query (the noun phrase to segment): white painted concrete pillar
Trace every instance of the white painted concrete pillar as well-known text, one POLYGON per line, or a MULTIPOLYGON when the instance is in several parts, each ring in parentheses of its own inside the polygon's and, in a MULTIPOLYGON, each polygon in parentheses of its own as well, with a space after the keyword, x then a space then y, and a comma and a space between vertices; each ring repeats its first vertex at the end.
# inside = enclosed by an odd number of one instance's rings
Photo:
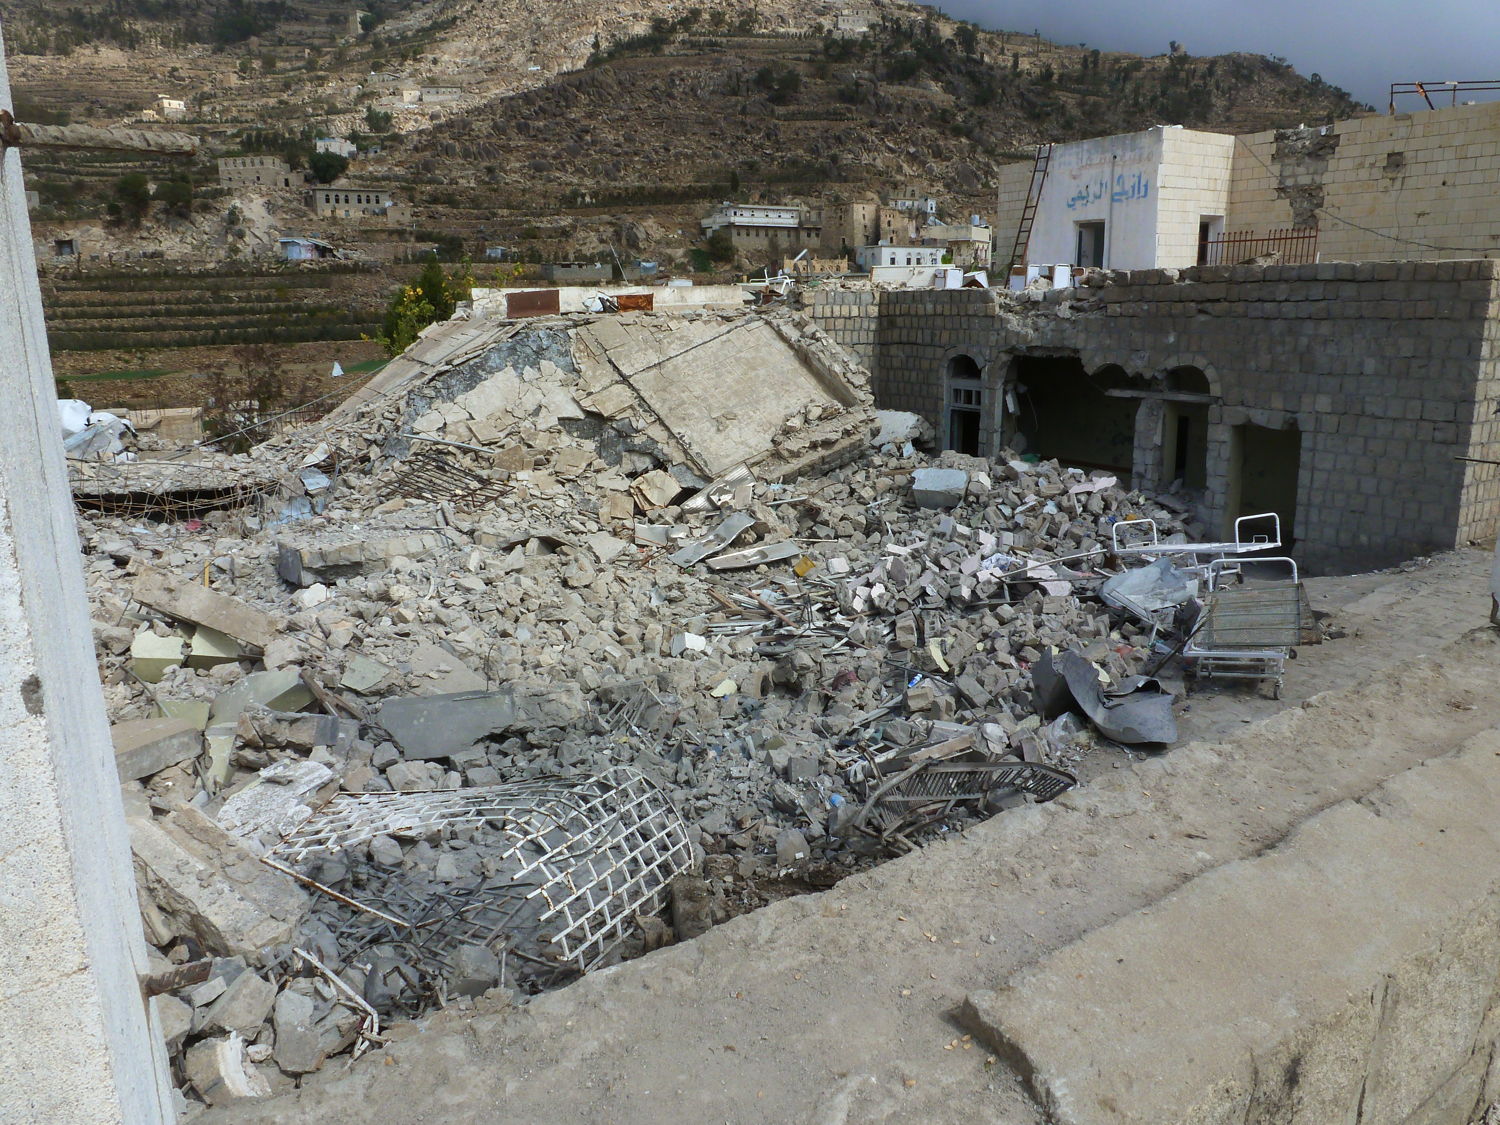
MULTIPOLYGON (((123 811, 96 664, 25 201, 20 155, 12 148, 0 160, 0 1120, 51 1125, 147 1125, 174 1119, 164 1051, 138 984, 146 959, 123 811)), ((10 88, 0 40, 0 107, 11 108, 10 88)))

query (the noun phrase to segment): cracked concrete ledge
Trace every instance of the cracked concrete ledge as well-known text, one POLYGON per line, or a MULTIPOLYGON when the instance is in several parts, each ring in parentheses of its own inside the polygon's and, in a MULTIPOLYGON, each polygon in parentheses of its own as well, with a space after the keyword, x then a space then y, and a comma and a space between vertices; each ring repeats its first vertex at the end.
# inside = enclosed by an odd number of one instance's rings
MULTIPOLYGON (((1378 789, 1416 801, 1452 801, 1451 791, 1381 783, 1500 727, 1500 702, 1493 690, 1500 632, 1481 630, 1384 669, 1353 687, 1329 691, 1217 743, 1196 743, 1115 772, 1046 806, 1014 810, 954 839, 846 880, 826 893, 790 899, 716 928, 703 937, 596 974, 517 1010, 482 1000, 476 1013, 444 1012, 340 1075, 323 1074, 295 1093, 202 1115, 204 1122, 357 1122, 377 1103, 388 1123, 429 1120, 501 1122, 696 1119, 742 1122, 993 1122, 1028 1125, 1045 1119, 1012 1070, 967 1040, 953 1018, 965 998, 1009 980, 1196 880, 1272 849, 1325 809, 1380 830, 1345 861, 1347 881, 1387 869, 1424 879, 1411 836, 1352 802, 1378 789)), ((1369 998, 1383 974, 1412 989, 1418 980, 1403 958, 1433 944, 1426 939, 1365 961, 1368 978, 1349 994, 1369 998)), ((1192 934, 1180 928, 1156 940, 1152 964, 1142 959, 1136 987, 1171 1000, 1162 975, 1192 934)), ((1289 1072, 1267 1032, 1263 1087, 1289 1072)), ((1263 903, 1264 923, 1298 931, 1272 898, 1263 903)), ((1153 1047, 1134 1035, 1117 1050, 1140 1049, 1137 1065, 1149 1065, 1153 1047)), ((1185 1118, 1233 1122, 1289 1120, 1271 1115, 1185 1118)), ((1310 918, 1298 948, 1318 948, 1310 918)), ((1239 919, 1248 947, 1260 921, 1239 919)), ((1051 1017, 1070 1026, 1077 1016, 1057 1008, 1051 1017)), ((1312 1016, 1333 1017, 1336 995, 1312 1016)), ((1384 902, 1370 929, 1397 907, 1384 902)), ((1447 776, 1437 763, 1415 775, 1447 776)), ((1255 980, 1233 985, 1254 994, 1255 980)), ((1420 1104, 1405 1094, 1390 1104, 1420 1104)))
POLYGON ((975 991, 965 1001, 963 1020, 1018 1069, 1058 1125, 1214 1123, 1465 1123, 1479 1106, 1500 1024, 1496 990, 1500 952, 1500 728, 1471 737, 1459 750, 1408 769, 1364 796, 1340 803, 1302 824, 1280 847, 1208 871, 1158 903, 1101 928, 1015 975, 999 991, 975 991))

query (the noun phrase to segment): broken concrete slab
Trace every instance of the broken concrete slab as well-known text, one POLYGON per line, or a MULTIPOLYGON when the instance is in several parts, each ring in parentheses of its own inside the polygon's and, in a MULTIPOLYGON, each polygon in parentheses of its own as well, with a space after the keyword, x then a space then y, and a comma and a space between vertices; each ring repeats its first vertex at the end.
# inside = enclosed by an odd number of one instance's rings
POLYGON ((131 588, 132 600, 176 619, 211 628, 262 651, 276 635, 279 626, 273 617, 236 598, 220 594, 193 580, 180 580, 158 569, 143 565, 131 588))
POLYGON ((207 626, 199 626, 194 632, 186 661, 187 667, 207 669, 222 664, 235 662, 247 656, 245 647, 229 635, 207 626))
POLYGON ((397 697, 386 700, 371 716, 373 722, 386 730, 406 758, 420 760, 443 758, 470 748, 481 738, 502 733, 512 726, 518 716, 514 693, 506 688, 495 691, 473 691, 418 697, 397 697))
POLYGON ((279 761, 260 771, 254 779, 228 796, 217 815, 218 824, 244 841, 271 843, 291 832, 337 791, 339 781, 333 770, 320 762, 304 759, 279 761))
POLYGON ((194 807, 184 807, 162 818, 131 817, 128 824, 137 877, 143 891, 178 934, 193 937, 208 951, 224 956, 258 957, 263 948, 290 940, 296 925, 308 908, 308 896, 292 879, 261 863, 240 841, 194 807))
POLYGON ((278 995, 273 1006, 273 1025, 275 1032, 275 1043, 273 1057, 278 1067, 286 1074, 296 1076, 313 1072, 321 1067, 326 1057, 314 1020, 315 1005, 312 998, 287 988, 278 995))
POLYGON ((964 502, 969 484, 969 474, 961 470, 937 468, 924 468, 913 471, 911 488, 912 500, 921 508, 951 508, 964 502))
POLYGON ((136 634, 130 646, 131 668, 134 674, 149 685, 159 683, 166 670, 170 667, 183 664, 186 653, 186 642, 182 636, 162 637, 148 628, 136 634))
POLYGON ((210 712, 210 726, 234 723, 247 706, 257 705, 276 711, 296 711, 313 702, 313 695, 302 682, 300 671, 295 668, 250 673, 215 699, 210 712))
POLYGON ((642 510, 649 511, 664 507, 672 502, 683 490, 683 486, 668 473, 658 470, 653 470, 636 478, 632 485, 631 490, 642 510))
POLYGON ((394 669, 362 654, 354 654, 346 665, 340 681, 340 686, 348 690, 361 694, 371 694, 394 673, 394 669))
POLYGON ((203 739, 200 729, 188 720, 177 718, 150 718, 126 721, 111 728, 111 738, 114 748, 117 771, 122 781, 148 777, 169 767, 196 757, 203 750, 203 739))
POLYGON ((486 690, 489 686, 485 678, 458 658, 439 645, 429 643, 420 645, 411 652, 409 660, 413 676, 422 677, 433 690, 433 695, 442 695, 486 690))
POLYGON ((157 699, 157 709, 163 717, 182 719, 201 732, 207 727, 212 706, 211 701, 186 699, 157 699))
POLYGON ((223 993, 202 1010, 199 1025, 195 1030, 208 1033, 233 1032, 254 1039, 269 1014, 277 994, 276 987, 253 970, 246 968, 228 981, 223 993))

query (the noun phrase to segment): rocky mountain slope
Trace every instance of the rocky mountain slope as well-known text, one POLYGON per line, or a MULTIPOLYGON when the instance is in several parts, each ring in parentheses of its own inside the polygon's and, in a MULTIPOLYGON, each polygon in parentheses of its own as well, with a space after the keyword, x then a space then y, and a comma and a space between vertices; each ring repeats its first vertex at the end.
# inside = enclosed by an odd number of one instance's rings
MULTIPOLYGON (((842 2, 633 0, 609 7, 491 0, 386 0, 362 5, 366 20, 339 0, 114 0, 57 11, 42 0, 0 0, 22 116, 68 115, 77 120, 129 120, 162 92, 188 101, 186 127, 205 136, 212 152, 269 150, 317 135, 382 132, 382 155, 358 162, 351 174, 367 185, 392 187, 415 206, 414 234, 463 242, 473 253, 496 243, 531 259, 593 254, 611 245, 670 257, 689 248, 706 207, 730 195, 784 200, 910 188, 940 196, 954 216, 989 209, 995 170, 1042 140, 1067 140, 1171 123, 1236 132, 1350 116, 1362 110, 1344 92, 1263 56, 1192 57, 1180 52, 1148 58, 1054 44, 1030 35, 984 31, 903 0, 873 0, 868 29, 834 36, 842 2), (459 92, 440 103, 392 104, 399 84, 441 84, 459 92)), ((108 185, 92 181, 78 192, 43 191, 62 217, 102 210, 108 185)), ((200 183, 213 183, 207 159, 194 172, 200 183)), ((56 184, 70 178, 60 166, 46 171, 56 184)))

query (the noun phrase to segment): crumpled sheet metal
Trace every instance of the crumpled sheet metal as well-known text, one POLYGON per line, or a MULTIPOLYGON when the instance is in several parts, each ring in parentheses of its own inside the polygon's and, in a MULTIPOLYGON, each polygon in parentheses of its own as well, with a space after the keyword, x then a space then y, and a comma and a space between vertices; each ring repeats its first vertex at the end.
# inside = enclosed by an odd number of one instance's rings
POLYGON ((1076 650, 1069 649, 1055 656, 1047 652, 1032 668, 1034 707, 1043 718, 1049 719, 1075 707, 1081 710, 1100 733, 1116 741, 1130 745, 1149 744, 1171 744, 1177 740, 1177 729, 1172 707, 1173 698, 1157 680, 1141 676, 1130 677, 1115 688, 1106 690, 1100 681, 1096 667, 1076 650))
POLYGON ((1100 596, 1108 604, 1131 612, 1149 615, 1174 606, 1182 605, 1197 594, 1198 584, 1196 580, 1175 567, 1170 559, 1161 559, 1147 566, 1131 569, 1110 577, 1101 585, 1100 596))

